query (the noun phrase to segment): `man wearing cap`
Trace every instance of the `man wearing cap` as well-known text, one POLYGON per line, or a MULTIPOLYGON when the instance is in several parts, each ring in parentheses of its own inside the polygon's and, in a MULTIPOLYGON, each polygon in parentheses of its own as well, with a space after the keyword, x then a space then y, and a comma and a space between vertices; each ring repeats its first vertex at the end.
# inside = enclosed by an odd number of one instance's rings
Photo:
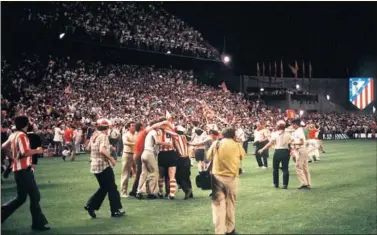
POLYGON ((289 180, 289 170, 288 172, 290 154, 288 146, 291 140, 291 135, 285 131, 286 124, 284 120, 277 121, 277 127, 278 131, 274 133, 271 137, 271 141, 264 147, 258 152, 261 153, 275 144, 275 152, 273 158, 273 183, 275 188, 279 188, 279 166, 281 161, 283 176, 283 189, 287 189, 289 180))
POLYGON ((305 135, 303 130, 300 126, 300 119, 296 119, 292 121, 292 126, 295 130, 292 135, 291 146, 294 150, 296 154, 296 163, 295 161, 296 173, 298 178, 301 183, 301 186, 297 189, 310 189, 311 185, 310 172, 309 173, 308 158, 308 151, 306 145, 306 140, 305 135))
POLYGON ((125 212, 120 210, 122 207, 119 191, 117 190, 117 186, 115 182, 114 172, 112 167, 115 166, 116 162, 114 158, 110 154, 110 145, 108 135, 107 135, 109 127, 111 124, 109 120, 105 119, 99 119, 97 122, 97 132, 95 132, 91 138, 88 147, 89 152, 90 150, 91 167, 91 171, 96 177, 100 187, 90 198, 84 208, 88 211, 89 215, 93 218, 96 218, 95 210, 99 210, 107 194, 110 202, 111 216, 114 217, 121 217, 125 215, 125 212))

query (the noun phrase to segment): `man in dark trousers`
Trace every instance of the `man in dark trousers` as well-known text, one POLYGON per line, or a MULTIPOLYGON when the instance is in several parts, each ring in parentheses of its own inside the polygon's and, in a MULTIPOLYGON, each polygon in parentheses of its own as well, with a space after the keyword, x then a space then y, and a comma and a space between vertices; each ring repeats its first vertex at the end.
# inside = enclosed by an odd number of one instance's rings
POLYGON ((259 123, 254 135, 254 142, 256 146, 256 158, 258 166, 258 168, 261 168, 266 169, 268 166, 268 162, 267 157, 268 159, 269 154, 268 150, 265 151, 261 153, 259 153, 259 150, 263 148, 268 142, 268 138, 267 131, 261 123, 259 123))
POLYGON ((2 146, 2 148, 11 148, 12 152, 14 175, 17 187, 17 197, 2 205, 2 223, 16 210, 26 201, 27 195, 30 197, 30 210, 32 217, 32 229, 34 230, 45 231, 51 229, 45 225, 49 223, 42 212, 39 202, 40 200, 40 195, 38 187, 35 180, 34 175, 31 169, 32 161, 32 156, 36 154, 42 154, 44 150, 40 147, 33 149, 30 148, 29 138, 27 136, 26 132, 30 124, 28 118, 25 116, 19 116, 15 118, 16 130, 2 146))
MULTIPOLYGON (((30 144, 31 149, 37 149, 38 147, 42 147, 42 141, 39 135, 33 132, 33 127, 31 126, 29 126, 27 134, 28 138, 29 138, 30 144)), ((34 172, 38 163, 38 158, 40 158, 44 155, 40 154, 34 154, 32 157, 32 168, 33 172, 34 172)))
POLYGON ((91 138, 88 147, 89 152, 90 150, 91 167, 91 171, 95 176, 99 184, 99 188, 90 198, 84 208, 92 218, 96 218, 95 210, 99 210, 107 194, 110 202, 111 217, 121 217, 125 215, 125 212, 120 210, 122 207, 120 196, 120 194, 115 183, 115 179, 114 172, 112 167, 115 166, 116 162, 114 158, 110 154, 110 146, 109 139, 107 135, 108 130, 110 125, 110 121, 106 119, 99 119, 97 122, 97 132, 93 134, 91 138))
POLYGON ((185 194, 184 200, 188 200, 189 198, 193 198, 192 186, 190 178, 191 173, 190 169, 191 167, 190 160, 188 152, 188 143, 185 135, 184 134, 185 130, 182 126, 178 126, 177 129, 178 138, 173 139, 174 141, 174 145, 177 150, 179 157, 177 161, 177 165, 176 178, 177 182, 181 187, 185 194))
POLYGON ((271 136, 271 140, 268 144, 258 151, 258 153, 262 153, 275 144, 275 150, 273 158, 273 183, 275 188, 279 188, 279 167, 281 162, 282 167, 281 168, 283 172, 283 189, 287 189, 289 180, 289 169, 288 171, 290 154, 289 148, 289 144, 291 140, 291 135, 285 131, 286 126, 285 121, 281 120, 277 122, 277 127, 278 131, 271 136))

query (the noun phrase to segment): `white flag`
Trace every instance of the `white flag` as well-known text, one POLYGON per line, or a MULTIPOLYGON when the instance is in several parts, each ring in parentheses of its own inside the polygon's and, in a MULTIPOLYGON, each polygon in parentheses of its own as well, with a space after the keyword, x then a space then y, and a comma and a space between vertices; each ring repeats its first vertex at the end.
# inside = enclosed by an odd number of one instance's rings
POLYGON ((376 111, 376 109, 373 105, 373 113, 377 112, 376 111))

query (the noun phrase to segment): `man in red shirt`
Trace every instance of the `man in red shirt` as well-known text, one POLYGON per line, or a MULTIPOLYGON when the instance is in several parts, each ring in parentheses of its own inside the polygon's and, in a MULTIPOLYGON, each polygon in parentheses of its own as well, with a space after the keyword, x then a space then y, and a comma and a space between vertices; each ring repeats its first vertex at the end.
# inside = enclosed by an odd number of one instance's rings
POLYGON ((136 196, 138 187, 141 173, 142 171, 142 167, 141 156, 144 148, 144 144, 145 138, 149 131, 150 131, 157 128, 162 126, 168 123, 168 121, 159 120, 160 122, 156 121, 152 121, 148 127, 144 128, 143 124, 139 122, 135 124, 135 129, 137 133, 135 139, 136 137, 136 140, 134 150, 134 162, 136 162, 137 167, 137 171, 135 179, 133 185, 132 190, 129 194, 129 196, 137 197, 136 196))
MULTIPOLYGON (((68 124, 64 131, 64 140, 66 147, 68 147, 69 150, 71 155, 71 161, 74 161, 75 159, 75 151, 74 140, 73 129, 69 127, 71 126, 68 124)), ((65 156, 63 156, 63 160, 65 161, 65 156)))
POLYGON ((14 175, 17 187, 17 197, 1 206, 2 211, 1 215, 2 223, 16 210, 25 203, 28 194, 30 198, 30 210, 32 217, 32 229, 34 230, 45 231, 51 229, 45 225, 49 223, 42 212, 39 202, 40 200, 40 193, 31 168, 32 162, 32 155, 37 154, 43 154, 43 150, 40 146, 36 149, 30 149, 30 144, 26 132, 30 124, 28 118, 25 116, 19 116, 15 118, 16 130, 2 146, 2 149, 7 149, 11 148, 12 152, 13 166, 14 175))

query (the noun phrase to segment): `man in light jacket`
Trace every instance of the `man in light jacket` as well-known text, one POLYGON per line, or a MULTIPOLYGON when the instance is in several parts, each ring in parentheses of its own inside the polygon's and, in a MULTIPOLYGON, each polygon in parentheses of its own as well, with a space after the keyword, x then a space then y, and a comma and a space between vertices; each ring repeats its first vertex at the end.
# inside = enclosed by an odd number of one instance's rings
POLYGON ((236 234, 235 229, 235 205, 237 192, 238 188, 240 161, 245 158, 246 154, 240 143, 236 142, 235 130, 231 128, 223 130, 223 140, 214 142, 207 153, 207 159, 212 161, 212 205, 213 219, 215 227, 215 234, 236 234))

